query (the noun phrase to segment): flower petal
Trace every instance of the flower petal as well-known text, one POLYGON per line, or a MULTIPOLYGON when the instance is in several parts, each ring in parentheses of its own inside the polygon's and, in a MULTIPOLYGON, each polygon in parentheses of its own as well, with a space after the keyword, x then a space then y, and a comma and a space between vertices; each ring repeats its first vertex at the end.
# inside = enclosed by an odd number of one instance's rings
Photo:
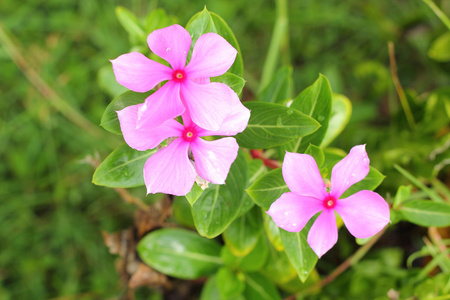
POLYGON ((240 101, 238 96, 233 90, 231 93, 232 104, 231 105, 231 111, 225 118, 220 128, 216 131, 210 131, 202 129, 197 130, 200 136, 215 136, 220 135, 227 136, 231 136, 244 131, 248 124, 250 116, 250 110, 245 107, 240 101))
POLYGON ((159 126, 168 120, 176 117, 180 115, 186 110, 181 100, 180 95, 180 84, 170 81, 161 88, 147 98, 143 106, 141 106, 138 112, 137 129, 144 129, 148 130, 159 126))
POLYGON ((307 154, 302 154, 286 152, 282 167, 283 177, 291 192, 304 196, 309 196, 324 200, 328 195, 325 185, 317 165, 313 157, 307 154))
POLYGON ((187 54, 191 45, 191 35, 181 26, 176 24, 171 26, 153 31, 147 38, 147 42, 151 51, 168 62, 169 62, 173 69, 176 70, 185 69, 187 54))
POLYGON ((148 130, 145 128, 139 130, 135 128, 139 109, 145 104, 138 104, 129 106, 117 112, 123 136, 127 144, 132 148, 142 151, 154 148, 167 138, 172 137, 179 136, 184 128, 180 123, 172 119, 168 120, 160 126, 148 130))
POLYGON ((136 52, 132 52, 127 54, 124 54, 111 61, 116 79, 118 83, 135 92, 145 92, 151 90, 159 83, 172 78, 173 71, 168 67, 149 59, 141 53, 136 52))
POLYGON ((215 184, 224 184, 230 169, 231 165, 237 157, 239 146, 234 138, 229 137, 213 141, 206 141, 200 138, 193 140, 190 145, 195 161, 196 168, 199 176, 215 184))
POLYGON ((324 208, 321 201, 312 197, 301 196, 291 192, 284 193, 284 194, 274 202, 272 204, 267 212, 270 215, 277 226, 287 231, 294 232, 300 232, 306 224, 313 216, 324 208))
POLYGON ((349 154, 340 161, 333 167, 331 177, 331 189, 330 194, 337 199, 346 191, 349 187, 365 178, 369 172, 370 168, 369 166, 370 162, 365 149, 365 145, 354 146, 350 151, 349 154))
POLYGON ((324 209, 321 213, 312 226, 308 234, 308 238, 307 239, 308 243, 319 258, 321 257, 335 245, 337 241, 338 237, 338 232, 336 222, 335 213, 333 209, 324 209))
POLYGON ((339 199, 336 204, 335 209, 341 217, 344 223, 351 234, 357 238, 367 238, 372 236, 379 232, 384 226, 390 222, 390 214, 389 207, 385 200, 377 193, 366 190, 362 190, 344 199, 339 199))
POLYGON ((232 66, 237 54, 237 50, 222 37, 215 33, 206 33, 199 37, 194 46, 191 59, 186 69, 188 76, 192 78, 205 77, 215 77, 223 74, 232 66))
POLYGON ((220 128, 225 118, 232 111, 231 104, 233 103, 232 94, 233 91, 226 84, 214 82, 205 84, 197 84, 189 80, 182 83, 181 90, 182 98, 186 106, 194 123, 195 123, 203 129, 216 131, 220 128))
POLYGON ((189 144, 180 138, 175 140, 166 147, 158 151, 148 159, 144 166, 144 178, 147 189, 147 193, 163 193, 181 196, 186 195, 191 189, 195 181, 197 174, 188 157, 188 152, 189 144))

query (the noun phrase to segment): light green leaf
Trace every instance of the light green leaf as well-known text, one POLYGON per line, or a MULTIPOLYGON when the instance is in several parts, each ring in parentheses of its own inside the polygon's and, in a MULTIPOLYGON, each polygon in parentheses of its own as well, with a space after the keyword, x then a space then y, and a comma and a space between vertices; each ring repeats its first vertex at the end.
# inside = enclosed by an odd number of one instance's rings
POLYGON ((428 227, 432 226, 437 227, 441 227, 450 226, 450 205, 446 203, 441 203, 435 202, 428 200, 413 200, 404 203, 398 208, 406 220, 412 223, 422 226, 428 227))
POLYGON ((245 288, 244 276, 240 273, 236 273, 226 267, 223 267, 218 270, 216 277, 218 290, 223 298, 226 299, 240 296, 243 292, 245 288))
POLYGON ((117 112, 128 106, 144 103, 145 99, 152 93, 139 93, 131 91, 126 91, 128 92, 123 93, 114 99, 107 107, 102 116, 100 125, 105 129, 115 134, 122 135, 120 124, 118 119, 117 112))
POLYGON ((202 194, 203 193, 203 189, 197 184, 195 182, 190 192, 185 196, 188 201, 191 205, 192 206, 202 194))
POLYGON ((124 7, 118 5, 115 12, 118 19, 121 24, 128 33, 132 39, 136 39, 139 43, 146 43, 147 36, 137 17, 130 11, 124 7))
POLYGON ((262 102, 277 103, 281 103, 291 97, 292 89, 292 66, 286 66, 281 68, 276 72, 271 81, 257 97, 258 101, 262 102))
POLYGON ((243 200, 245 195, 244 190, 248 181, 248 170, 247 163, 242 153, 240 152, 230 169, 225 185, 210 185, 193 205, 192 210, 194 221, 197 229, 200 235, 210 238, 215 237, 223 232, 239 214, 245 202, 243 200))
POLYGON ((344 129, 348 123, 350 119, 352 111, 352 106, 350 100, 346 97, 342 95, 338 94, 332 94, 332 104, 331 115, 328 126, 327 130, 320 146, 323 148, 328 146, 331 142, 335 140, 344 129))
POLYGON ((446 32, 440 36, 432 43, 428 52, 428 56, 432 59, 441 62, 446 62, 450 61, 450 32, 446 32))
POLYGON ((246 286, 245 288, 244 295, 247 300, 277 300, 277 299, 281 300, 281 297, 277 289, 273 283, 268 279, 262 275, 258 273, 249 273, 245 275, 246 286))
POLYGON ((239 95, 240 95, 245 84, 245 80, 241 77, 232 73, 228 72, 226 72, 226 73, 222 75, 217 77, 211 78, 211 82, 218 82, 223 83, 229 86, 235 92, 239 95))
POLYGON ((113 151, 99 166, 94 173, 92 182, 97 185, 112 187, 119 187, 124 188, 135 187, 144 185, 143 168, 145 163, 150 156, 156 152, 155 149, 144 151, 138 151, 129 147, 128 145, 124 144, 113 151))
POLYGON ((325 160, 325 156, 323 150, 317 146, 310 144, 306 150, 305 149, 305 154, 307 154, 311 155, 314 159, 319 169, 321 168, 325 160))
POLYGON ((98 72, 97 78, 98 84, 101 89, 107 93, 112 97, 116 97, 125 92, 129 90, 128 89, 117 82, 112 68, 111 63, 100 68, 98 72))
POLYGON ((168 16, 163 8, 158 8, 158 9, 152 10, 147 16, 145 20, 145 27, 147 32, 150 33, 157 29, 159 29, 167 27, 177 23, 177 18, 173 16, 168 16))
POLYGON ((267 260, 261 272, 275 283, 280 284, 286 283, 290 281, 294 278, 298 276, 297 272, 287 256, 285 251, 278 251, 269 243, 269 252, 267 260))
POLYGON ((270 243, 277 251, 282 251, 284 250, 284 246, 281 240, 280 233, 280 228, 278 227, 270 216, 264 212, 263 211, 264 228, 265 232, 270 243))
POLYGON ((290 107, 299 111, 316 120, 322 126, 313 133, 305 137, 301 136, 288 143, 284 146, 287 152, 299 152, 303 153, 306 148, 311 144, 318 146, 321 144, 327 130, 331 112, 332 98, 331 88, 327 78, 321 74, 315 82, 296 97, 290 107))
POLYGON ((237 141, 241 147, 253 149, 267 148, 277 146, 285 143, 297 137, 302 137, 312 133, 320 127, 320 124, 312 118, 294 109, 286 107, 280 104, 253 102, 245 102, 244 105, 251 110, 251 116, 247 128, 236 136, 237 141))
POLYGON ((213 274, 222 264, 222 260, 220 257, 220 251, 221 247, 216 241, 203 238, 199 236, 194 232, 178 228, 163 228, 165 229, 156 230, 148 234, 141 240, 137 246, 137 250, 140 257, 146 264, 158 271, 171 276, 183 279, 194 279, 213 274))
POLYGON ((255 203, 266 211, 269 209, 271 204, 276 200, 284 193, 289 191, 289 189, 284 181, 281 168, 278 168, 267 173, 262 176, 258 179, 246 190, 247 192, 255 203))
POLYGON ((412 186, 408 185, 410 186, 400 186, 398 189, 393 202, 393 207, 394 209, 398 207, 400 205, 407 200, 410 195, 412 190, 412 186))

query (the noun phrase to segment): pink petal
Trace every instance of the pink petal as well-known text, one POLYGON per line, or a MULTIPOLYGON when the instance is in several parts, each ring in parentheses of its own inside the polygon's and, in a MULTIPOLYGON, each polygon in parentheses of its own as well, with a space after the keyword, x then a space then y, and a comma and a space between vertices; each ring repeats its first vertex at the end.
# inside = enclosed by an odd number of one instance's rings
POLYGON ((370 168, 369 165, 370 161, 365 150, 365 145, 360 145, 353 147, 350 151, 350 153, 335 165, 332 170, 331 181, 331 189, 330 194, 337 199, 346 191, 349 187, 365 178, 369 172, 370 168))
POLYGON ((338 237, 338 232, 336 222, 335 213, 333 209, 324 209, 321 213, 312 226, 308 234, 308 238, 307 239, 308 243, 319 258, 321 257, 336 244, 338 237))
POLYGON ((199 38, 194 46, 191 59, 186 69, 188 76, 192 78, 205 77, 215 77, 223 74, 232 66, 237 54, 237 50, 232 46, 221 36, 215 33, 206 33, 199 38))
POLYGON ((117 112, 122 132, 126 143, 132 148, 142 151, 154 148, 167 138, 172 137, 179 136, 184 128, 180 123, 172 119, 169 120, 160 126, 149 130, 143 129, 140 130, 136 129, 136 122, 139 108, 145 104, 138 104, 129 106, 117 112))
POLYGON ((306 224, 315 214, 324 209, 321 201, 312 197, 301 196, 291 192, 285 193, 272 204, 267 212, 270 215, 277 226, 287 231, 294 232, 300 232, 306 224))
POLYGON ((219 129, 226 116, 232 111, 231 103, 233 103, 232 94, 233 91, 225 84, 214 82, 206 84, 197 84, 189 80, 183 82, 181 89, 182 98, 187 108, 194 123, 195 123, 203 129, 215 131, 219 129))
POLYGON ((186 195, 191 189, 195 181, 197 174, 188 157, 188 153, 189 143, 180 138, 178 138, 166 147, 158 151, 149 158, 145 164, 144 169, 144 178, 147 189, 147 193, 163 193, 181 196, 186 195))
POLYGON ((138 112, 137 127, 139 129, 144 129, 148 130, 159 126, 168 120, 176 117, 182 114, 186 110, 180 98, 180 84, 170 81, 161 88, 147 98, 143 106, 141 106, 138 112))
POLYGON ((237 157, 239 146, 234 138, 229 137, 213 141, 206 141, 200 138, 193 140, 190 145, 194 158, 197 171, 199 176, 215 184, 224 184, 230 169, 231 165, 237 157))
POLYGON ((111 61, 116 79, 118 83, 133 91, 140 92, 145 92, 153 89, 158 83, 172 78, 173 71, 168 67, 149 59, 141 53, 135 52, 130 52, 132 53, 124 54, 111 61))
POLYGON ((232 104, 231 105, 231 111, 225 118, 220 128, 216 131, 210 131, 201 129, 197 132, 201 136, 211 136, 218 135, 231 136, 244 131, 248 124, 250 116, 250 110, 245 107, 240 101, 238 96, 233 90, 231 93, 232 104))
POLYGON ((384 226, 390 222, 390 214, 389 207, 385 200, 378 194, 374 192, 366 190, 362 190, 344 199, 339 199, 336 204, 335 209, 342 218, 344 223, 351 234, 357 238, 367 238, 372 236, 379 232, 384 226))
POLYGON ((171 26, 153 31, 148 37, 147 40, 149 47, 154 53, 168 62, 169 62, 173 69, 176 70, 185 69, 187 54, 191 45, 191 35, 181 26, 176 24, 171 26))
POLYGON ((302 154, 286 152, 282 168, 283 177, 291 192, 304 196, 308 196, 323 200, 328 197, 328 193, 326 192, 326 188, 317 165, 313 157, 307 154, 302 154))

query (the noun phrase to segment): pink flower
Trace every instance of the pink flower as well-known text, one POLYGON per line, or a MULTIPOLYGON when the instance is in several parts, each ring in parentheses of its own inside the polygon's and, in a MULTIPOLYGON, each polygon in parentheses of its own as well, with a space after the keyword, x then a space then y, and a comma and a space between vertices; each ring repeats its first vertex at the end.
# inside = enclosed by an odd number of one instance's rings
POLYGON ((191 189, 197 176, 215 184, 224 184, 231 165, 236 158, 239 147, 235 139, 231 137, 224 138, 212 141, 207 141, 201 138, 205 136, 220 135, 234 135, 244 130, 248 123, 250 111, 241 104, 237 95, 233 91, 232 98, 234 110, 228 115, 220 128, 216 131, 205 130, 193 122, 188 113, 182 115, 184 125, 173 119, 168 120, 158 127, 136 129, 137 116, 141 107, 146 104, 131 105, 118 112, 121 129, 125 140, 130 147, 141 151, 157 147, 160 143, 168 138, 175 138, 169 145, 159 150, 148 159, 144 167, 144 178, 148 193, 164 193, 176 195, 186 195, 191 189), (195 168, 189 157, 191 151, 195 162, 195 168))
POLYGON ((363 190, 343 199, 339 199, 349 187, 365 178, 369 172, 369 161, 364 145, 359 145, 352 148, 349 154, 333 167, 331 177, 331 188, 329 192, 322 178, 316 163, 311 155, 292 153, 287 152, 283 163, 282 170, 284 179, 291 192, 285 193, 271 205, 268 213, 279 227, 289 232, 299 232, 314 215, 321 212, 309 231, 307 241, 319 258, 329 250, 337 242, 338 234, 335 215, 335 211, 339 214, 350 233, 357 238, 367 238, 379 232, 390 220, 390 214, 388 205, 380 195, 371 191, 363 190))
POLYGON ((119 83, 131 90, 138 92, 145 92, 151 90, 159 83, 168 80, 161 88, 146 99, 145 104, 140 106, 137 116, 137 128, 153 128, 188 111, 193 121, 201 127, 210 130, 218 130, 225 118, 233 108, 229 95, 232 90, 225 84, 214 82, 209 82, 209 78, 222 75, 230 68, 238 52, 224 38, 214 33, 207 33, 201 36, 195 44, 189 64, 186 66, 187 54, 191 46, 191 36, 181 25, 173 25, 166 28, 155 30, 148 36, 147 40, 150 50, 169 63, 171 68, 149 59, 141 53, 135 52, 124 54, 111 61, 116 78, 119 83))

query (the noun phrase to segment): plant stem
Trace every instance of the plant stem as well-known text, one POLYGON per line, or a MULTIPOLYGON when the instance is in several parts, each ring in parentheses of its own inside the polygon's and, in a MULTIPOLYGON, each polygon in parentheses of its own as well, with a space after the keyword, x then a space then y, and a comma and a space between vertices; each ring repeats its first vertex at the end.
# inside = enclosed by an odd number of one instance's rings
POLYGON ((398 78, 397 71, 395 56, 394 48, 394 44, 391 42, 388 43, 390 62, 390 67, 393 81, 398 95, 408 123, 411 129, 414 129, 415 125, 414 117, 413 116, 410 107, 403 89, 400 82, 398 78))
POLYGON ((279 56, 281 56, 283 64, 290 64, 289 45, 288 22, 288 9, 287 0, 276 0, 276 11, 277 15, 268 52, 265 61, 262 72, 261 80, 258 91, 258 94, 266 87, 269 82, 275 71, 279 56))
POLYGON ((433 11, 437 16, 445 25, 450 31, 450 21, 449 19, 437 5, 431 0, 423 0, 433 11))

